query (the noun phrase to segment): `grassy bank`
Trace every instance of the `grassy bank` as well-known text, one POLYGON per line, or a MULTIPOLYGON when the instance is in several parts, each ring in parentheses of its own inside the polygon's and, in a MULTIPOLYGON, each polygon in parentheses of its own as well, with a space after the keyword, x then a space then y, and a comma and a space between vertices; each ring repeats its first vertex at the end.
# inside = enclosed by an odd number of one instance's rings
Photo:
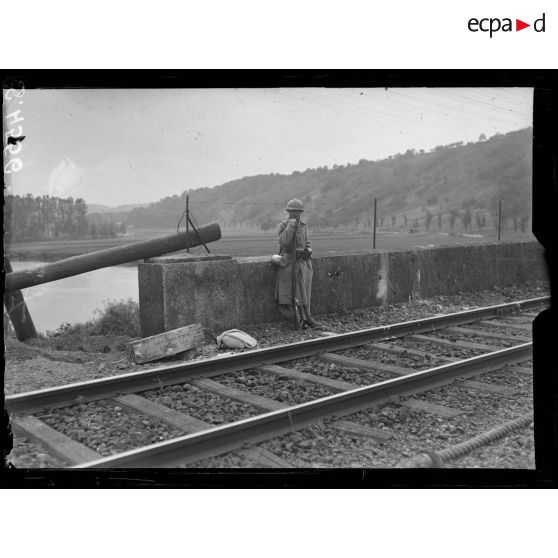
POLYGON ((96 310, 96 315, 93 319, 83 323, 63 323, 54 331, 47 332, 48 337, 71 335, 91 336, 92 335, 119 335, 133 337, 140 337, 139 304, 131 298, 127 300, 113 301, 106 302, 104 308, 96 310))

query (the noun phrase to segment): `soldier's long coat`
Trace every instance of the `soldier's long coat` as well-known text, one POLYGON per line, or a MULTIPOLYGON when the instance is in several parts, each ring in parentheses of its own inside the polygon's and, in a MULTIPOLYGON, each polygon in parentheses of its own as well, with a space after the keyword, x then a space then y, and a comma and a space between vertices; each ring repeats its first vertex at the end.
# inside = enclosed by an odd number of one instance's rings
MULTIPOLYGON (((292 305, 292 268, 294 257, 292 250, 293 244, 293 235, 295 228, 294 223, 290 222, 288 218, 279 223, 278 236, 280 248, 280 256, 285 254, 289 257, 289 262, 287 266, 278 268, 276 283, 275 298, 279 304, 292 305)), ((313 270, 311 259, 305 260, 295 260, 296 270, 296 295, 299 304, 310 307, 313 270)), ((311 244, 308 238, 308 230, 306 222, 301 220, 298 224, 296 235, 296 251, 301 252, 306 248, 310 248, 311 244)))

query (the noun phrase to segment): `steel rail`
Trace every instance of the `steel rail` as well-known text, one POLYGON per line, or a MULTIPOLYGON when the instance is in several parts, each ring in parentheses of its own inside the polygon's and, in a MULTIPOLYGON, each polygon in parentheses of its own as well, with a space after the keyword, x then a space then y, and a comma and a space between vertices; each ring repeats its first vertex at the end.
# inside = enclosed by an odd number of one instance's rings
POLYGON ((495 317, 507 312, 536 307, 549 302, 550 296, 499 305, 372 328, 265 348, 246 351, 238 354, 218 356, 203 360, 178 364, 87 381, 6 396, 6 407, 13 413, 33 412, 40 409, 61 407, 81 402, 88 402, 107 398, 124 393, 133 393, 185 382, 196 378, 213 376, 307 357, 325 352, 332 352, 365 344, 372 341, 390 340, 410 334, 433 331, 446 327, 464 324, 491 317, 495 317))
POLYGON ((389 380, 322 398, 309 402, 187 435, 78 465, 73 468, 164 467, 173 467, 184 465, 241 448, 246 442, 257 443, 270 438, 299 430, 327 417, 337 417, 361 411, 397 396, 414 394, 447 384, 459 378, 465 378, 497 369, 532 358, 532 342, 517 346, 489 353, 389 380))

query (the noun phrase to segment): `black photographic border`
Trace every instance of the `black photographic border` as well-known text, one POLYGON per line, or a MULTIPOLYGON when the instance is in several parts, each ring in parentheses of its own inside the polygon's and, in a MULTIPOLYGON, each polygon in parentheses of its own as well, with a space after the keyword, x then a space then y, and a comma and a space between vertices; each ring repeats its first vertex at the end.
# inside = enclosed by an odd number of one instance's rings
MULTIPOLYGON (((318 488, 556 488, 558 465, 558 378, 552 346, 553 332, 557 331, 555 311, 553 303, 537 317, 533 324, 534 361, 535 470, 496 469, 319 469, 276 470, 272 469, 114 469, 96 470, 48 469, 5 469, 1 486, 9 488, 318 488)), ((306 87, 534 87, 533 138, 533 231, 539 243, 544 246, 553 302, 556 282, 555 221, 557 212, 558 110, 557 72, 552 70, 229 70, 96 70, 54 71, 13 70, 3 72, 2 81, 4 89, 20 82, 27 88, 187 88, 306 87)))

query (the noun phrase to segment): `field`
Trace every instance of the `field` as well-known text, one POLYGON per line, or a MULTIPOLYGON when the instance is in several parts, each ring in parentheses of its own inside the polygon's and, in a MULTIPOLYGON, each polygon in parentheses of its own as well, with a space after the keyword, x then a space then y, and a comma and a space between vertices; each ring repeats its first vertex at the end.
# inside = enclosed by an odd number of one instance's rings
MULTIPOLYGON (((173 234, 177 230, 138 230, 132 235, 110 239, 61 240, 14 244, 6 246, 5 250, 12 260, 56 261, 65 258, 104 249, 173 234)), ((472 244, 497 241, 497 235, 492 231, 483 235, 478 233, 470 234, 441 232, 379 231, 376 236, 376 249, 384 250, 407 249, 416 246, 432 246, 463 244, 472 244)), ((218 254, 226 254, 239 257, 271 255, 278 252, 278 244, 275 234, 236 234, 224 230, 221 240, 208 245, 210 252, 218 254)), ((373 250, 373 238, 371 233, 365 233, 316 233, 311 236, 313 250, 315 255, 323 255, 333 251, 347 253, 373 250)), ((528 232, 524 234, 512 231, 503 231, 502 241, 534 240, 534 236, 528 232)), ((205 247, 191 249, 191 253, 205 253, 205 247)))

